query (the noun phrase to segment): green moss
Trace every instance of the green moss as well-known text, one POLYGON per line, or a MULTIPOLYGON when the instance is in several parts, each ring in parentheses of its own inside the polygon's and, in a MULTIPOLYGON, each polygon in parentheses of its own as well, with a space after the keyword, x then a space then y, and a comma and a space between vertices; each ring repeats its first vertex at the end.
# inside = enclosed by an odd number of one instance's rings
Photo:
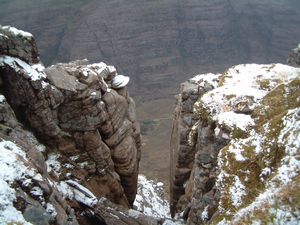
MULTIPOLYGON (((265 190, 264 184, 261 180, 260 174, 265 167, 272 168, 272 174, 265 179, 270 180, 274 176, 281 161, 285 154, 285 146, 278 144, 278 137, 283 127, 283 118, 289 110, 300 106, 300 79, 292 81, 288 84, 284 84, 280 85, 263 98, 260 106, 254 109, 253 117, 257 123, 255 130, 258 135, 263 137, 260 143, 260 153, 255 153, 256 146, 253 141, 256 141, 250 137, 244 144, 238 144, 243 150, 243 156, 247 159, 241 162, 237 161, 234 154, 228 151, 230 146, 229 145, 222 149, 219 156, 226 161, 223 164, 220 169, 230 175, 224 178, 222 193, 220 200, 220 204, 225 210, 227 214, 229 210, 232 214, 240 209, 245 207, 252 203, 257 196, 265 190), (238 176, 241 181, 245 186, 247 193, 243 198, 243 204, 236 208, 231 201, 230 187, 234 184, 234 176, 238 176)), ((287 198, 283 198, 274 205, 270 206, 266 204, 254 212, 250 215, 246 216, 240 224, 247 224, 256 219, 261 220, 263 224, 268 223, 273 223, 276 219, 274 215, 270 213, 266 217, 266 212, 270 207, 273 209, 279 208, 282 203, 286 204, 292 207, 300 204, 300 196, 299 191, 294 190, 295 194, 286 189, 286 194, 280 193, 287 198), (293 196, 291 200, 288 196, 293 196)), ((231 128, 232 136, 237 141, 244 138, 248 135, 239 130, 231 128)), ((212 223, 220 221, 224 218, 230 220, 232 215, 226 215, 220 214, 212 223)), ((297 188, 299 189, 299 177, 297 188)))
POLYGON ((231 95, 226 95, 226 99, 229 100, 236 97, 237 96, 233 94, 231 95))
POLYGON ((289 110, 299 106, 300 104, 299 95, 300 97, 300 80, 294 80, 287 85, 283 84, 280 85, 264 97, 262 101, 260 106, 255 108, 253 113, 253 117, 257 119, 258 123, 258 126, 260 126, 268 120, 275 118, 277 116, 279 118, 289 110))
POLYGON ((246 215, 245 217, 238 221, 238 224, 251 224, 254 220, 257 221, 261 221, 261 224, 275 224, 278 220, 283 218, 276 218, 276 213, 271 213, 275 211, 277 211, 283 206, 288 206, 291 210, 291 212, 295 212, 299 210, 300 200, 300 191, 299 193, 300 185, 300 175, 298 175, 294 180, 292 184, 285 187, 281 190, 274 203, 272 204, 266 203, 258 208, 255 209, 250 215, 246 215), (270 209, 272 209, 272 212, 270 212, 270 209))
POLYGON ((203 104, 201 100, 197 100, 199 101, 195 103, 197 104, 194 104, 194 108, 196 116, 203 121, 207 121, 212 122, 212 119, 209 113, 205 107, 204 108, 203 104))
POLYGON ((231 133, 233 139, 243 139, 247 137, 248 137, 249 133, 248 133, 245 131, 238 128, 234 128, 232 132, 231 133))
POLYGON ((219 87, 224 85, 226 78, 230 78, 233 76, 229 76, 229 69, 227 70, 220 76, 218 85, 219 87))
POLYGON ((268 80, 261 80, 259 83, 260 89, 265 90, 270 90, 270 81, 268 80))

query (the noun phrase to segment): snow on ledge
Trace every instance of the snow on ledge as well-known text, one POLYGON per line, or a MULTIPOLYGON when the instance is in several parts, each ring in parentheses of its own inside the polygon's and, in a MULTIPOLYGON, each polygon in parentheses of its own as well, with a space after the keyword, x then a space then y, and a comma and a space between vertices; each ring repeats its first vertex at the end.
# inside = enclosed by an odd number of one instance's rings
POLYGON ((31 38, 34 36, 31 33, 20 30, 14 27, 8 26, 2 26, 2 30, 3 29, 12 33, 17 36, 22 36, 27 38, 31 38))
POLYGON ((35 64, 31 66, 22 60, 18 58, 9 56, 1 56, 0 59, 0 66, 8 65, 9 66, 15 69, 19 69, 20 68, 24 69, 32 81, 36 81, 38 80, 45 79, 46 78, 46 74, 42 72, 41 73, 41 69, 43 72, 43 66, 40 64, 35 64))
POLYGON ((163 183, 159 182, 156 182, 152 180, 148 180, 144 175, 139 175, 138 178, 138 188, 136 198, 134 204, 138 211, 142 212, 146 215, 155 217, 160 218, 171 218, 169 208, 169 204, 165 198, 164 200, 163 194, 164 190, 163 189, 163 183))
POLYGON ((72 180, 65 180, 67 181, 62 181, 57 184, 57 188, 59 191, 64 197, 65 198, 71 200, 75 200, 81 203, 90 207, 93 207, 96 203, 97 205, 98 200, 91 191, 86 188, 80 184, 72 180))

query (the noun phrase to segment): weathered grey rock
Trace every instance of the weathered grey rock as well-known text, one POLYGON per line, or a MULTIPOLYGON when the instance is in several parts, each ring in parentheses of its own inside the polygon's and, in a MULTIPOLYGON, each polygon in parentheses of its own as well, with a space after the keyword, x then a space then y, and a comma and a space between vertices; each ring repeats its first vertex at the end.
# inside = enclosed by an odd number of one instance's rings
MULTIPOLYGON (((26 171, 15 171, 25 174, 26 180, 21 176, 15 179, 12 185, 14 186, 16 200, 14 202, 15 208, 23 213, 23 216, 25 220, 34 224, 46 225, 49 224, 57 224, 61 225, 69 223, 78 224, 73 210, 68 205, 53 185, 54 180, 47 174, 45 159, 42 153, 45 153, 45 147, 39 143, 32 133, 24 129, 22 125, 17 120, 12 110, 2 95, 0 97, 4 99, 0 102, 0 109, 7 109, 1 112, 2 119, 0 127, 1 127, 0 131, 1 143, 7 143, 5 148, 11 151, 11 154, 15 154, 12 150, 17 146, 25 155, 18 154, 16 159, 18 163, 26 165, 26 171)), ((5 206, 1 205, 1 210, 5 210, 5 206)), ((4 151, 2 147, 0 151, 4 151)), ((7 174, 7 176, 11 176, 11 174, 7 174)), ((7 221, 8 223, 13 221, 7 221)))
POLYGON ((32 35, 29 33, 22 31, 19 30, 13 27, 7 26, 0 26, 0 55, 10 55, 21 59, 28 63, 39 63, 39 55, 37 47, 34 39, 32 35))
MULTIPOLYGON (((78 221, 82 224, 89 224, 88 217, 84 212, 88 209, 82 206, 80 200, 67 196, 68 202, 63 199, 59 192, 63 193, 65 189, 59 186, 65 183, 74 185, 73 181, 87 189, 95 198, 104 197, 115 203, 127 208, 132 206, 137 190, 137 179, 141 148, 139 124, 135 120, 135 105, 124 86, 116 91, 109 88, 101 74, 100 68, 104 63, 90 65, 87 60, 82 60, 54 65, 44 70, 35 64, 39 61, 36 54, 27 54, 28 45, 35 51, 35 45, 33 37, 21 32, 17 35, 10 30, 1 31, 1 39, 5 35, 13 37, 11 41, 16 41, 18 48, 10 51, 11 46, 6 45, 6 41, 0 42, 1 49, 6 49, 0 59, 1 89, 5 97, 1 95, 0 110, 0 137, 7 138, 7 135, 25 150, 27 154, 32 167, 42 174, 44 178, 38 182, 38 190, 43 190, 44 196, 33 200, 39 202, 30 207, 20 208, 26 218, 36 224, 67 224, 68 217, 70 217, 70 224, 77 224, 76 219, 70 205, 75 210, 78 221), (36 138, 23 130, 13 114, 38 136, 47 147, 42 153, 32 146, 39 144, 36 138), (42 216, 45 210, 49 213, 54 206, 55 212, 50 219, 49 215, 42 216), (50 183, 56 183, 60 189, 56 190, 50 183), (47 208, 44 198, 53 205, 47 208), (24 39, 32 41, 22 45, 24 39)), ((108 67, 108 73, 105 80, 117 72, 112 67, 108 67)), ((36 193, 31 190, 35 186, 28 186, 25 192, 36 193)), ((79 192, 74 192, 75 197, 79 192)))

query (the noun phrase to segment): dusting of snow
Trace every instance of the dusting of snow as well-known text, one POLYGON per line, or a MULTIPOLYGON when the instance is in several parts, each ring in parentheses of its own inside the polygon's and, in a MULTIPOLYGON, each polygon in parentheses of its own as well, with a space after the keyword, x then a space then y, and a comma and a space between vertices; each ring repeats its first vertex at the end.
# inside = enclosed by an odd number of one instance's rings
POLYGON ((189 80, 192 81, 190 82, 196 83, 201 87, 205 87, 206 84, 209 84, 215 88, 216 87, 217 87, 219 81, 218 78, 219 78, 221 74, 215 74, 209 73, 207 74, 203 74, 197 75, 189 80))
POLYGON ((0 95, 0 103, 2 103, 6 100, 4 95, 0 95))
MULTIPOLYGON (((88 69, 92 69, 92 70, 96 71, 97 74, 101 74, 107 67, 107 66, 104 62, 100 62, 100 63, 89 64, 87 67, 88 69)), ((86 71, 88 72, 87 69, 86 71)))
POLYGON ((278 139, 278 143, 282 144, 285 148, 285 155, 281 161, 281 165, 278 169, 277 174, 273 179, 276 179, 286 185, 293 180, 292 179, 300 173, 300 163, 299 159, 300 149, 300 108, 296 108, 288 111, 287 115, 283 119, 283 127, 279 135, 278 139))
POLYGON ((128 215, 133 218, 137 219, 138 218, 143 214, 135 210, 129 209, 128 211, 128 215))
POLYGON ((201 104, 210 115, 213 120, 229 124, 231 126, 239 127, 244 131, 249 125, 253 125, 253 122, 249 116, 245 115, 234 114, 233 111, 246 105, 250 110, 259 104, 260 100, 274 88, 282 83, 286 83, 300 76, 300 69, 280 64, 265 65, 249 64, 244 65, 240 65, 232 67, 224 74, 220 78, 222 81, 218 87, 206 93, 202 96, 201 100, 196 103, 196 106, 201 104), (268 81, 267 88, 263 88, 262 82, 268 81))
POLYGON ((233 184, 230 188, 229 190, 231 195, 231 198, 233 205, 237 207, 241 205, 242 203, 242 199, 246 194, 245 187, 241 182, 238 176, 234 176, 234 180, 233 184))
MULTIPOLYGON (((2 176, 0 179, 0 209, 1 207, 0 214, 0 224, 17 223, 19 223, 25 225, 31 225, 33 224, 26 222, 21 212, 16 209, 13 205, 13 203, 16 199, 16 194, 14 189, 10 187, 10 186, 6 181, 2 180, 2 176)), ((2 170, 2 163, 0 160, 0 167, 2 170)))
POLYGON ((97 93, 96 92, 92 92, 91 95, 92 96, 96 96, 97 93))
POLYGON ((64 164, 63 165, 64 168, 73 169, 74 167, 75 166, 69 163, 66 163, 64 164))
POLYGON ((51 214, 51 217, 55 218, 57 216, 57 212, 52 204, 48 203, 46 205, 46 211, 50 216, 51 214))
POLYGON ((182 221, 180 221, 176 220, 178 221, 174 221, 167 219, 163 222, 163 224, 161 225, 183 225, 186 224, 182 221))
POLYGON ((145 176, 139 174, 138 179, 138 188, 136 198, 134 204, 134 205, 137 209, 139 211, 145 214, 145 215, 162 218, 170 218, 169 205, 168 201, 164 198, 163 193, 164 191, 160 181, 160 183, 158 186, 156 182, 152 180, 148 180, 145 176))
POLYGON ((280 205, 279 208, 273 209, 275 208, 271 208, 270 207, 269 212, 270 217, 274 218, 273 221, 274 224, 282 224, 295 225, 299 225, 300 217, 300 213, 296 211, 294 211, 290 208, 286 206, 282 205, 280 205))
POLYGON ((208 211, 208 207, 210 206, 206 206, 203 211, 201 215, 201 219, 204 221, 208 220, 209 218, 208 211))
POLYGON ((244 157, 242 153, 243 153, 244 149, 243 151, 243 147, 242 149, 241 146, 237 145, 232 144, 234 145, 230 145, 228 149, 228 152, 234 154, 236 161, 242 162, 246 160, 247 158, 244 157))
POLYGON ((224 217, 223 220, 216 224, 219 225, 231 225, 231 223, 229 223, 224 217))
POLYGON ((79 155, 76 155, 69 157, 72 161, 76 161, 79 157, 79 155))
POLYGON ((42 63, 39 63, 31 65, 33 69, 34 69, 39 72, 43 72, 45 69, 44 65, 42 63))
POLYGON ((41 72, 39 72, 36 70, 31 66, 22 60, 21 59, 9 56, 1 56, 0 59, 0 66, 3 65, 7 65, 17 70, 16 71, 20 68, 24 69, 32 81, 35 81, 40 80, 46 78, 46 77, 45 73, 41 72))
POLYGON ((41 84, 43 89, 44 89, 50 84, 44 81, 42 81, 41 84))
POLYGON ((263 169, 260 175, 260 179, 263 183, 265 181, 267 177, 271 174, 272 171, 271 168, 267 167, 263 169))
MULTIPOLYGON (((265 189, 246 207, 237 210, 234 214, 232 222, 237 223, 242 219, 248 217, 265 204, 271 206, 265 210, 267 210, 266 215, 271 216, 277 224, 283 224, 287 222, 290 224, 298 224, 300 211, 296 211, 292 212, 288 205, 277 202, 282 190, 292 183, 294 178, 300 174, 300 164, 299 157, 300 146, 299 142, 300 138, 300 108, 296 108, 288 111, 282 119, 282 127, 280 128, 277 142, 283 147, 285 153, 278 166, 275 171, 268 166, 263 168, 260 174, 260 179, 265 185, 265 189)), ((262 157, 263 154, 269 154, 271 150, 263 145, 267 141, 266 136, 263 136, 254 130, 252 130, 248 138, 237 140, 231 140, 229 147, 227 152, 235 154, 237 161, 243 161, 242 149, 246 146, 250 147, 254 147, 253 151, 258 157, 262 157)), ((247 189, 241 182, 237 176, 235 176, 233 185, 229 186, 230 195, 234 206, 239 207, 241 204, 243 196, 247 194, 247 189)), ((221 190, 227 185, 226 182, 230 176, 226 174, 224 170, 221 170, 216 183, 221 190)), ((270 125, 267 123, 264 124, 262 133, 267 134, 271 132, 270 125)), ((224 158, 223 160, 219 155, 218 164, 221 168, 225 166, 224 158)), ((220 211, 224 213, 222 206, 219 206, 220 211)), ((227 164, 229 159, 225 159, 227 164)), ((258 225, 261 221, 256 221, 258 225)), ((265 162, 267 166, 269 162, 265 162)))
POLYGON ((89 162, 87 161, 79 163, 78 164, 80 167, 81 168, 83 169, 88 167, 89 166, 89 162))
POLYGON ((31 38, 33 37, 31 33, 20 30, 15 28, 16 27, 6 26, 2 26, 2 29, 5 30, 6 30, 12 33, 16 36, 22 36, 27 38, 31 38))
POLYGON ((43 152, 41 153, 45 152, 46 148, 44 145, 40 144, 38 144, 37 146, 36 144, 36 148, 39 152, 43 152))
POLYGON ((30 190, 30 194, 39 200, 40 203, 44 206, 46 204, 43 194, 44 194, 43 190, 39 187, 36 186, 34 187, 30 190))
POLYGON ((59 177, 61 173, 61 165, 59 161, 58 162, 59 155, 57 154, 53 154, 53 153, 48 155, 48 159, 46 160, 47 170, 48 173, 52 171, 53 171, 56 176, 59 177))
POLYGON ((41 174, 36 174, 32 179, 35 181, 42 182, 43 180, 43 178, 41 174))
POLYGON ((17 223, 26 225, 30 225, 31 223, 26 222, 21 212, 14 207, 13 203, 16 199, 16 195, 15 190, 11 186, 14 181, 18 180, 24 182, 35 175, 37 173, 27 168, 19 158, 20 157, 27 161, 26 153, 15 144, 9 141, 0 141, 0 150, 1 151, 0 158, 0 209, 0 224, 17 223))
POLYGON ((251 126, 255 125, 254 124, 254 122, 250 115, 240 114, 229 111, 231 112, 226 112, 218 114, 215 118, 219 125, 224 125, 228 127, 234 128, 236 127, 244 131, 251 126))
POLYGON ((40 197, 38 196, 43 196, 43 190, 39 187, 33 187, 30 192, 33 196, 40 197))
POLYGON ((8 36, 1 33, 0 32, 0 37, 4 37, 5 39, 9 39, 9 37, 8 36))
POLYGON ((98 201, 97 199, 92 192, 80 184, 72 180, 65 180, 67 181, 62 181, 57 184, 57 188, 60 192, 66 199, 75 200, 90 207, 93 207, 98 201))
POLYGON ((83 67, 85 68, 81 68, 81 71, 84 76, 87 77, 90 75, 95 76, 97 76, 97 73, 96 73, 91 69, 87 67, 83 67))

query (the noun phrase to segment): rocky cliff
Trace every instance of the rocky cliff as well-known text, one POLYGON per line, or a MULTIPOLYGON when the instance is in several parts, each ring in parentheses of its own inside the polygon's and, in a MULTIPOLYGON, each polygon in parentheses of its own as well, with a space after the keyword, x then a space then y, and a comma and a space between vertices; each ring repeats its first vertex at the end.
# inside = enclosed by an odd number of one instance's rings
MULTIPOLYGON (((299 185, 300 163, 299 159, 300 151, 300 116, 300 72, 299 68, 278 64, 259 65, 255 64, 244 64, 230 68, 222 74, 206 74, 198 75, 181 85, 181 91, 177 98, 177 106, 175 112, 171 144, 171 156, 173 163, 171 167, 171 211, 173 215, 181 212, 188 224, 202 224, 206 223, 219 224, 298 224, 300 220, 299 199, 299 185)), ((290 58, 290 63, 298 56, 295 48, 290 58)))
POLYGON ((135 120, 135 105, 126 88, 129 78, 118 74, 115 68, 104 63, 89 64, 87 60, 76 61, 63 64, 58 64, 45 68, 40 61, 38 51, 33 36, 29 33, 18 30, 12 27, 0 27, 0 66, 1 84, 0 165, 1 198, 0 224, 7 224, 148 224, 157 224, 159 220, 145 216, 136 211, 128 210, 132 207, 137 191, 137 181, 141 148, 139 125, 135 120))

